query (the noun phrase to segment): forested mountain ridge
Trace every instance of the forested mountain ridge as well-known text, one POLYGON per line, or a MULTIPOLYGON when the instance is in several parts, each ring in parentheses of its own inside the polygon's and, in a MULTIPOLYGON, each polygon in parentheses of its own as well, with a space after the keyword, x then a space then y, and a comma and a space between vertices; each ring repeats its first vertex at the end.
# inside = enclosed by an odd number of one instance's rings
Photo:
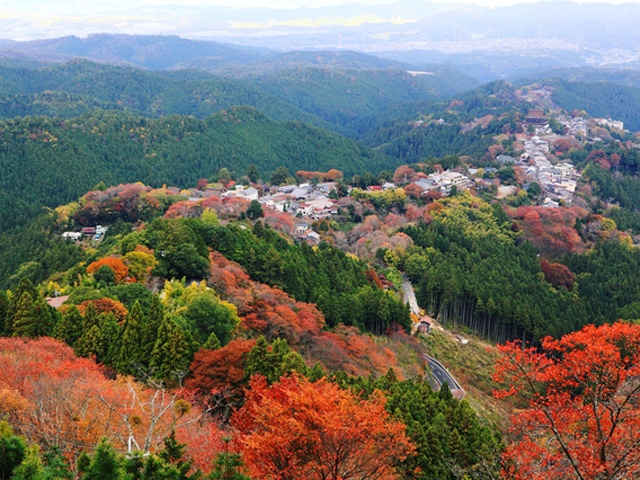
POLYGON ((4 229, 22 223, 46 205, 52 207, 75 198, 88 188, 101 181, 108 185, 141 180, 154 186, 170 183, 184 187, 194 186, 200 178, 211 176, 223 167, 243 173, 252 162, 265 175, 283 165, 291 172, 339 167, 350 173, 365 170, 378 171, 394 163, 390 158, 365 148, 346 138, 299 123, 278 123, 248 107, 237 107, 202 120, 191 117, 169 116, 154 120, 126 113, 112 112, 95 112, 68 121, 46 117, 29 117, 1 122, 0 163, 5 173, 0 181, 1 203, 0 223, 4 229))
POLYGON ((29 58, 48 61, 64 61, 76 57, 80 57, 102 62, 136 65, 155 70, 169 69, 179 63, 195 58, 209 57, 227 61, 245 62, 258 59, 264 56, 269 50, 220 43, 211 41, 198 41, 185 39, 175 36, 93 34, 85 38, 73 36, 14 43, 4 45, 4 49, 10 52, 22 54, 29 58))
POLYGON ((0 83, 2 90, 0 97, 0 116, 7 118, 30 115, 44 115, 68 118, 92 111, 97 108, 129 111, 154 118, 171 114, 191 115, 202 118, 225 109, 240 105, 253 106, 275 120, 288 121, 296 120, 328 128, 331 124, 265 92, 233 80, 216 77, 201 71, 187 70, 172 72, 153 72, 131 67, 97 64, 79 58, 63 64, 36 69, 32 68, 0 66, 0 83))

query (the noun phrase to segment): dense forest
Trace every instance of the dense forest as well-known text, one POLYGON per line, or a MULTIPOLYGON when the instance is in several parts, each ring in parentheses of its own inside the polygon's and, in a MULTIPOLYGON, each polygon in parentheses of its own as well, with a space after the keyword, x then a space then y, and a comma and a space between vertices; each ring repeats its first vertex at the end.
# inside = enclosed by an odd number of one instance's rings
POLYGON ((44 117, 29 117, 1 122, 0 157, 5 173, 0 181, 0 225, 3 230, 21 224, 44 206, 54 207, 76 198, 85 191, 100 182, 110 185, 126 182, 141 181, 156 186, 168 183, 184 188, 194 187, 200 178, 213 176, 223 167, 242 175, 250 164, 255 164, 265 177, 278 167, 285 167, 289 172, 338 168, 349 174, 365 170, 379 171, 393 163, 388 157, 359 146, 346 138, 299 123, 277 123, 248 107, 238 107, 202 120, 186 117, 170 116, 155 120, 124 113, 96 112, 71 120, 61 120, 44 117))
MULTIPOLYGON (((619 407, 613 400, 628 394, 639 373, 632 361, 640 343, 640 223, 637 137, 578 113, 586 130, 571 136, 553 115, 584 109, 592 115, 611 115, 635 129, 633 77, 626 75, 628 85, 551 80, 536 99, 503 80, 481 85, 449 66, 426 65, 420 76, 407 72, 412 66, 352 52, 270 52, 165 38, 104 35, 14 46, 27 56, 42 50, 53 61, 68 60, 67 50, 85 49, 85 57, 102 61, 109 48, 122 61, 152 69, 97 64, 83 59, 45 65, 6 58, 0 65, 0 255, 0 479, 235 480, 267 479, 354 480, 537 478, 539 472, 573 475, 566 455, 588 456, 603 444, 595 471, 605 472, 619 433, 586 438, 585 420, 604 409, 635 410, 635 400, 619 407), (524 116, 536 106, 549 115, 551 128, 523 124, 524 116), (563 161, 576 165, 562 191, 540 169, 560 177, 563 161), (437 379, 434 358, 454 372, 462 388, 437 379), (444 182, 445 172, 465 177, 462 184, 444 182), (530 150, 542 137, 546 153, 530 150), (504 419, 515 412, 511 431, 504 419), (595 394, 587 385, 605 385, 595 394)), ((623 434, 619 443, 637 448, 637 441, 623 434)), ((635 463, 622 459, 618 464, 633 474, 635 463)))

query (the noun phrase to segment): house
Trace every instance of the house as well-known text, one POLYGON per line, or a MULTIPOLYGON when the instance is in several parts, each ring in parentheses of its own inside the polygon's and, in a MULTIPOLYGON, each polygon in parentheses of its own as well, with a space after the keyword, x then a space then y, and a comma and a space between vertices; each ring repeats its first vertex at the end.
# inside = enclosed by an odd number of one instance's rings
POLYGON ((296 224, 294 228, 294 235, 298 236, 302 236, 306 235, 309 230, 309 226, 306 224, 296 224))
POLYGON ((316 190, 323 193, 328 195, 332 190, 335 190, 335 182, 321 182, 323 183, 318 183, 315 187, 316 190))
POLYGON ((292 190, 290 194, 292 198, 297 200, 302 199, 306 199, 312 189, 312 187, 308 185, 304 186, 302 185, 298 187, 297 187, 293 190, 292 190))
POLYGON ((418 331, 419 332, 427 335, 430 334, 432 326, 431 322, 426 318, 428 317, 422 317, 419 322, 417 327, 418 331))
POLYGON ((70 240, 78 241, 82 238, 82 233, 80 232, 71 232, 67 231, 62 234, 62 238, 70 240))
POLYGON ((498 162, 502 164, 515 163, 516 159, 515 158, 508 155, 502 154, 498 155, 496 159, 497 161, 498 162))
POLYGON ((96 233, 96 227, 83 227, 81 230, 82 235, 89 236, 94 236, 96 233))
POLYGON ((299 215, 303 217, 308 217, 312 214, 313 210, 313 206, 307 203, 301 203, 297 205, 296 214, 297 215, 299 215))
POLYGON ((238 190, 237 186, 236 188, 236 196, 246 198, 250 200, 257 200, 259 197, 259 193, 257 189, 252 187, 247 188, 238 190))

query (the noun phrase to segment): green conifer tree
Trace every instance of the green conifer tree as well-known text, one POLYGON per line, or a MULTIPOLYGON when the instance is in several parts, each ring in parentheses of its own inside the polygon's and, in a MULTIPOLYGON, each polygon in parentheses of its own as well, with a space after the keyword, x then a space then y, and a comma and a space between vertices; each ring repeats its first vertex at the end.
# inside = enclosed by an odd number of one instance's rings
POLYGON ((137 300, 134 305, 126 317, 120 342, 118 355, 115 364, 116 368, 123 373, 132 374, 139 373, 138 368, 148 366, 148 359, 143 358, 142 344, 144 315, 140 305, 137 300))
POLYGON ((56 445, 52 446, 42 455, 44 464, 44 480, 72 480, 75 478, 65 461, 59 448, 56 445))
POLYGON ((143 335, 141 347, 144 349, 144 358, 148 359, 151 357, 163 319, 164 315, 162 304, 159 295, 153 295, 151 306, 144 325, 143 328, 143 335))
POLYGON ((119 352, 119 345, 121 329, 114 314, 111 312, 106 315, 101 323, 100 330, 101 328, 101 335, 104 342, 104 351, 103 362, 112 366, 115 361, 119 352))
POLYGON ((90 330, 85 331, 78 341, 77 344, 76 350, 77 355, 84 357, 95 357, 98 362, 102 361, 105 353, 105 343, 103 340, 101 331, 98 325, 94 325, 88 329, 90 330))
POLYGON ((219 453, 214 460, 212 471, 206 480, 251 480, 251 478, 240 471, 244 465, 241 455, 230 451, 228 446, 230 439, 227 438, 223 438, 225 445, 223 452, 219 453))
POLYGON ((91 460, 82 479, 85 480, 120 480, 122 477, 122 470, 120 462, 116 454, 109 443, 103 438, 98 444, 91 458, 91 460))
POLYGON ((0 480, 9 480, 15 469, 24 461, 26 454, 26 444, 22 438, 13 434, 13 429, 4 420, 0 424, 0 480))
POLYGON ((26 450, 26 456, 22 462, 14 471, 11 480, 44 480, 44 471, 41 459, 39 453, 39 447, 36 445, 31 445, 26 450))
POLYGON ((94 326, 99 326, 99 315, 97 309, 93 303, 89 303, 86 308, 82 324, 82 329, 84 333, 89 330, 94 326))
POLYGON ((158 333, 158 337, 151 356, 150 365, 154 372, 154 376, 160 379, 169 379, 178 372, 185 371, 188 367, 191 361, 192 351, 189 339, 185 332, 177 325, 173 319, 167 316, 165 317, 158 333))
POLYGON ((0 290, 0 335, 5 336, 9 336, 11 333, 10 328, 10 324, 11 306, 8 298, 4 290, 0 290))
POLYGON ((34 337, 35 330, 34 326, 35 316, 35 310, 33 298, 28 292, 24 292, 19 299, 16 305, 16 308, 12 324, 13 336, 21 336, 34 337))
POLYGON ((54 337, 65 342, 71 347, 75 347, 77 342, 82 334, 82 328, 84 320, 76 305, 72 305, 65 313, 60 321, 56 325, 53 333, 54 337))
POLYGON ((221 344, 214 332, 212 332, 205 343, 201 348, 207 350, 216 350, 220 348, 221 348, 221 344))

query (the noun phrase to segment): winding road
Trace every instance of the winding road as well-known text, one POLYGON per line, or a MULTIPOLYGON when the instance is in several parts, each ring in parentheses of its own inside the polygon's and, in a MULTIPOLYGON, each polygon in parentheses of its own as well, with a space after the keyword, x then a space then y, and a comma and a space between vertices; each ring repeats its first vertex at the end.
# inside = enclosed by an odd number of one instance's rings
POLYGON ((425 355, 431 372, 432 385, 435 384, 438 390, 445 381, 446 381, 453 395, 460 400, 466 396, 466 393, 459 383, 441 363, 432 357, 425 355))

